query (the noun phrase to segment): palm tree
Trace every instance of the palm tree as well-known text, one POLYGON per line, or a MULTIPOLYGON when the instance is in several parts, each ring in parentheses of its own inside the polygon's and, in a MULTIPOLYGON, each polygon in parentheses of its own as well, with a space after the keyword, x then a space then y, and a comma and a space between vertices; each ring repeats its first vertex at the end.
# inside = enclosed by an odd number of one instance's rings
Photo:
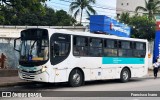
POLYGON ((92 14, 90 13, 95 14, 96 14, 96 11, 92 8, 91 4, 95 4, 95 0, 73 0, 75 1, 71 2, 69 11, 72 13, 74 12, 74 18, 75 16, 75 19, 80 12, 80 25, 82 21, 82 16, 84 9, 89 16, 92 14))
POLYGON ((13 6, 14 5, 10 3, 12 3, 16 0, 0 0, 2 4, 4 3, 9 6, 13 6))
POLYGON ((145 7, 139 6, 135 9, 136 13, 138 10, 146 11, 148 15, 149 20, 150 19, 154 19, 155 20, 154 14, 158 13, 159 11, 160 13, 160 1, 155 1, 154 3, 154 0, 149 0, 148 2, 145 0, 145 7))

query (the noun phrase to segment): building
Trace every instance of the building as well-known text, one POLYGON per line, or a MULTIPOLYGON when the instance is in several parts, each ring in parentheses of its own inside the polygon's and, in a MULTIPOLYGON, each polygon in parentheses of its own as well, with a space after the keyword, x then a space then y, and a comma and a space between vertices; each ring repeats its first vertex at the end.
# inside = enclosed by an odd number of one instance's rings
MULTIPOLYGON (((140 6, 145 7, 145 0, 121 0, 117 0, 116 9, 117 18, 119 18, 120 15, 124 12, 128 12, 131 16, 135 14, 135 10, 137 6, 140 6)), ((141 16, 143 13, 146 13, 142 11, 138 11, 141 16)), ((159 17, 160 15, 158 14, 154 15, 157 17, 157 15, 159 20, 160 18, 159 17)), ((160 1, 158 0, 152 0, 155 2, 160 1)), ((147 1, 149 0, 146 0, 147 1)))
POLYGON ((145 7, 145 0, 117 0, 116 9, 117 19, 123 12, 127 12, 131 15, 134 15, 135 14, 135 10, 137 6, 140 6, 145 7))

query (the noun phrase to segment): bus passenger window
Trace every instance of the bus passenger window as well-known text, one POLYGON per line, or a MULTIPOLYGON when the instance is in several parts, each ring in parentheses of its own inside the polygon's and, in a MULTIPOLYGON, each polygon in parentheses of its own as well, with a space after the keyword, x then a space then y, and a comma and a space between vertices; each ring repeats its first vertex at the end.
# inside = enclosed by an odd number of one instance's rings
POLYGON ((145 57, 146 53, 146 44, 144 43, 137 43, 139 42, 136 43, 135 41, 134 45, 134 49, 133 53, 135 57, 145 57))
POLYGON ((74 43, 73 48, 73 55, 76 56, 87 56, 88 50, 88 38, 87 37, 75 36, 74 35, 73 41, 73 45, 74 43))
POLYGON ((90 56, 98 57, 102 56, 102 39, 94 38, 90 38, 90 42, 89 53, 90 56))
POLYGON ((118 56, 123 57, 132 57, 132 48, 131 50, 132 45, 130 41, 119 41, 119 47, 118 52, 118 56))
POLYGON ((108 39, 109 40, 104 40, 104 45, 103 56, 115 56, 113 57, 117 56, 118 52, 117 51, 117 41, 116 40, 112 40, 108 39))

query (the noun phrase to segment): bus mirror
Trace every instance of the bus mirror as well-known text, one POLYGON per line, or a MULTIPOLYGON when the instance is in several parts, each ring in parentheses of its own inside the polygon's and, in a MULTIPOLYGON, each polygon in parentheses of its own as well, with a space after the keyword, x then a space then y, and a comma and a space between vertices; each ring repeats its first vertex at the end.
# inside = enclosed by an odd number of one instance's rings
POLYGON ((19 53, 20 51, 20 47, 19 49, 20 45, 20 38, 16 38, 15 40, 14 38, 14 50, 18 51, 19 53))

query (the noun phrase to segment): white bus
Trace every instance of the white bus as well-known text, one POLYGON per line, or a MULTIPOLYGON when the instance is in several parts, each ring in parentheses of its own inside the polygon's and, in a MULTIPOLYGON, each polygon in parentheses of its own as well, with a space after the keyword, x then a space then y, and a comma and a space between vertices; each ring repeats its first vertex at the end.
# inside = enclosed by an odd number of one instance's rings
POLYGON ((119 79, 123 82, 127 82, 132 77, 142 77, 147 75, 148 69, 148 44, 147 40, 140 39, 119 37, 111 35, 94 34, 87 32, 74 32, 65 30, 49 29, 38 28, 34 29, 28 29, 21 31, 20 44, 17 49, 17 44, 18 39, 15 40, 14 47, 20 54, 19 61, 19 78, 31 81, 48 82, 52 83, 63 82, 68 82, 71 86, 76 87, 82 85, 86 81, 98 80, 115 79, 119 79))

